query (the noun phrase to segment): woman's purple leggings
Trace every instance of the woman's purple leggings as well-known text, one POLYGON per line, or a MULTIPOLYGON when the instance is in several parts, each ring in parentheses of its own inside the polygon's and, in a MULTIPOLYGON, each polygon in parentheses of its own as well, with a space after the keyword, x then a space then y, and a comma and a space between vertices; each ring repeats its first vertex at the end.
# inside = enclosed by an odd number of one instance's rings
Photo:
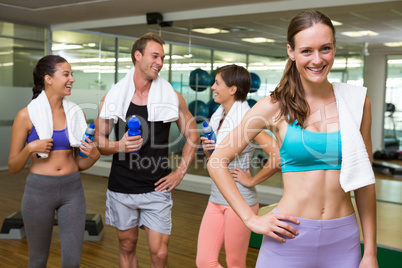
MULTIPOLYGON (((299 225, 289 222, 287 222, 299 231, 299 235, 293 239, 285 237, 286 242, 280 242, 268 236, 264 236, 257 261, 256 268, 264 268, 268 267, 283 268, 291 268, 295 267, 302 268, 355 268, 359 267, 361 256, 359 227, 354 213, 346 217, 330 220, 314 220, 299 218, 300 223, 299 225)), ((279 213, 275 208, 274 213, 279 213)))

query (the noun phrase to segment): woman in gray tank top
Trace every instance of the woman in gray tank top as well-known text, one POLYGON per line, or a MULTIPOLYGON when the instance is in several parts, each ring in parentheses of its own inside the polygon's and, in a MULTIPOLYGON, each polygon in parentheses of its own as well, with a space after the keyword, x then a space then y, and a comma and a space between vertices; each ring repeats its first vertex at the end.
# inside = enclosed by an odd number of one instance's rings
MULTIPOLYGON (((196 263, 198 268, 207 267, 222 267, 218 262, 219 253, 223 244, 225 245, 227 267, 246 267, 246 258, 251 231, 247 228, 225 200, 214 183, 212 183, 210 198, 201 223, 198 240, 196 263)), ((250 89, 251 81, 249 72, 244 68, 233 64, 221 67, 215 71, 216 75, 215 84, 210 88, 215 92, 214 101, 221 104, 211 118, 210 124, 216 135, 216 142, 209 140, 205 137, 201 137, 204 153, 208 159, 216 146, 231 146, 231 144, 221 144, 222 140, 237 126, 250 108, 246 100, 247 95, 250 89)), ((254 185, 276 172, 277 168, 272 164, 276 157, 271 157, 265 168, 246 185, 236 182, 237 187, 251 209, 257 214, 259 207, 256 190, 254 185)), ((248 170, 254 151, 254 142, 253 140, 242 152, 233 159, 228 160, 235 181, 240 169, 244 172, 248 170)), ((272 146, 275 140, 264 131, 254 139, 263 146, 263 149, 270 155, 277 151, 277 147, 272 146)))

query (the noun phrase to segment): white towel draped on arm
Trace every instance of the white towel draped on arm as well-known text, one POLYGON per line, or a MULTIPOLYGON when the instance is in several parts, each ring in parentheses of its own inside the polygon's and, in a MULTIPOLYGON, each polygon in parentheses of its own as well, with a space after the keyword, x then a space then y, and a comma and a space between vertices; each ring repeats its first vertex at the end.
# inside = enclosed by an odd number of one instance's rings
MULTIPOLYGON (((39 95, 29 103, 27 107, 29 116, 35 128, 40 139, 50 139, 53 134, 53 121, 51 108, 48 99, 44 90, 39 95)), ((70 146, 75 147, 79 147, 81 143, 80 141, 82 138, 87 126, 84 114, 82 110, 79 106, 72 102, 64 98, 62 102, 66 118, 68 130, 70 146)), ((48 154, 43 153, 39 153, 40 157, 47 158, 48 154)))
MULTIPOLYGON (((158 78, 152 81, 151 87, 148 96, 147 106, 148 116, 148 121, 153 122, 160 121, 165 122, 175 122, 179 117, 178 98, 171 84, 160 76, 158 78)), ((134 73, 134 67, 132 67, 125 77, 112 87, 111 89, 107 94, 99 116, 104 119, 113 119, 116 124, 119 118, 126 122, 126 114, 132 98, 135 92, 134 79, 133 81, 134 73)))
POLYGON ((366 88, 342 83, 332 83, 338 108, 342 148, 342 160, 340 176, 340 184, 344 191, 347 192, 375 183, 375 177, 363 139, 361 135, 360 128, 365 100, 366 94, 366 88))

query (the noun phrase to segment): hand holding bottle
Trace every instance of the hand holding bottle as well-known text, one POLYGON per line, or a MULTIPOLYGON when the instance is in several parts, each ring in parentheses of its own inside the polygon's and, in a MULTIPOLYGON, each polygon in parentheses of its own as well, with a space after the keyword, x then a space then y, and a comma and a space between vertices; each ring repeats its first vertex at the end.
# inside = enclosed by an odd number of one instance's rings
POLYGON ((212 153, 215 149, 215 141, 213 140, 211 140, 206 137, 200 137, 201 142, 203 147, 204 152, 207 152, 212 153))
POLYGON ((208 150, 211 154, 212 154, 215 148, 216 138, 214 131, 213 131, 211 126, 210 126, 207 121, 203 122, 203 130, 202 128, 205 137, 206 138, 202 137, 201 138, 204 149, 208 150), (212 144, 213 146, 213 147, 211 146, 212 144))
POLYGON ((93 142, 94 140, 95 129, 95 125, 92 123, 91 123, 86 130, 84 134, 82 139, 84 142, 81 146, 80 150, 79 151, 79 156, 84 157, 82 158, 86 158, 89 156, 82 151, 85 150, 86 145, 84 144, 85 143, 88 145, 88 144, 93 142))
MULTIPOLYGON (((142 145, 141 130, 141 123, 139 119, 134 115, 128 120, 127 126, 128 126, 127 136, 128 136, 127 142, 128 141, 138 141, 135 143, 131 145, 136 145, 138 146, 138 142, 141 142, 139 145, 141 146, 142 145), (136 137, 135 139, 131 139, 130 137, 136 137), (138 137, 139 135, 139 139, 138 137)), ((138 153, 140 152, 140 148, 136 150, 131 152, 132 153, 138 153)))

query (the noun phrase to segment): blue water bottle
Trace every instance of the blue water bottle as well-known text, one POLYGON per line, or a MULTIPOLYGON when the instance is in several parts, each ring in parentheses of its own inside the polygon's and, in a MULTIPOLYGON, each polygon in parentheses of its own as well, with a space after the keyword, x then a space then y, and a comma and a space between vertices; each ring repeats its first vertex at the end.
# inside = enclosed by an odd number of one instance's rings
MULTIPOLYGON (((95 126, 92 122, 87 128, 83 136, 82 140, 86 141, 85 137, 87 137, 92 141, 94 140, 95 128, 95 126)), ((82 158, 86 158, 89 157, 80 151, 82 150, 79 150, 79 156, 84 157, 82 158)))
MULTIPOLYGON (((209 140, 213 140, 215 144, 216 142, 216 137, 214 131, 213 131, 211 126, 210 126, 207 121, 203 122, 203 130, 202 128, 205 137, 209 139, 209 140)), ((209 150, 210 153, 213 153, 214 150, 209 150)))
MULTIPOLYGON (((138 118, 134 115, 128 120, 127 127, 128 125, 128 136, 136 136, 141 135, 141 128, 140 130, 141 124, 138 118)), ((136 153, 140 152, 140 150, 132 152, 132 153, 136 153)))

